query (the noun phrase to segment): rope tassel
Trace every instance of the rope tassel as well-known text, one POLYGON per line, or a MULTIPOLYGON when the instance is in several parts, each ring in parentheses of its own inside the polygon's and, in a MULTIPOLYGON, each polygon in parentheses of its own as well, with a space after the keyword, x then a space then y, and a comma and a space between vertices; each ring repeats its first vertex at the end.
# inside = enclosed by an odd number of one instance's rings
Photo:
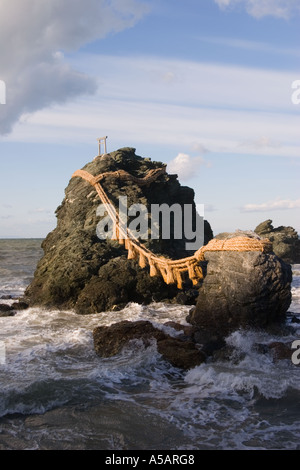
POLYGON ((130 241, 126 236, 124 243, 126 251, 127 250, 129 250, 130 246, 130 241))
POLYGON ((113 234, 111 238, 111 240, 115 241, 118 240, 119 240, 119 228, 117 224, 114 224, 113 230, 113 234))
POLYGON ((195 270, 195 266, 191 264, 188 267, 188 275, 191 280, 193 280, 197 278, 197 276, 195 270))
POLYGON ((195 270, 196 277, 199 281, 199 279, 203 279, 203 272, 201 267, 199 266, 195 266, 194 270, 195 270))
POLYGON ((135 259, 136 257, 136 251, 134 245, 130 243, 129 245, 128 252, 128 259, 135 259))
POLYGON ((159 274, 157 269, 154 263, 152 263, 154 262, 150 260, 150 276, 153 277, 158 276, 158 274, 159 274))
POLYGON ((166 282, 167 284, 171 284, 175 283, 175 281, 172 268, 169 266, 167 266, 166 273, 166 282))
POLYGON ((139 265, 141 268, 145 268, 147 265, 147 261, 145 255, 141 252, 139 252, 139 265))
POLYGON ((177 269, 176 272, 176 280, 178 289, 182 289, 182 278, 181 274, 177 269))

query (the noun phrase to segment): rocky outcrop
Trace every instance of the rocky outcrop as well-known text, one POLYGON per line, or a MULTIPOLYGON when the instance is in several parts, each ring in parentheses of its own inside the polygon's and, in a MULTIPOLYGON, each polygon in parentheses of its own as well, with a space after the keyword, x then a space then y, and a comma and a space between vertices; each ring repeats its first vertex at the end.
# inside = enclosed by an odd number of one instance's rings
POLYGON ((154 327, 151 322, 142 320, 137 322, 122 321, 109 326, 103 326, 95 328, 93 332, 94 346, 96 353, 101 357, 110 357, 120 353, 125 346, 131 341, 141 341, 146 348, 150 346, 154 340, 156 342, 158 351, 164 359, 171 363, 175 367, 186 369, 198 366, 205 361, 205 354, 196 347, 196 343, 187 337, 173 337, 167 334, 159 328, 154 327))
MULTIPOLYGON (((222 337, 239 328, 264 328, 271 324, 285 320, 285 316, 291 302, 291 287, 292 275, 290 265, 285 263, 273 253, 264 253, 256 251, 242 252, 222 251, 220 252, 206 252, 205 257, 207 263, 206 274, 198 296, 196 305, 189 314, 188 321, 192 324, 205 331, 210 331, 222 337)), ((235 237, 237 233, 234 233, 226 237, 235 237)), ((249 232, 245 232, 245 236, 249 236, 249 232)), ((240 230, 237 235, 242 236, 240 230)))
POLYGON ((268 238, 272 242, 273 246, 274 253, 285 262, 292 264, 296 263, 300 263, 300 240, 297 233, 295 229, 289 226, 281 226, 274 228, 272 224, 272 220, 268 219, 257 226, 254 230, 259 236, 268 238))
POLYGON ((15 313, 13 309, 10 305, 2 304, 0 304, 0 317, 14 316, 15 313))
MULTIPOLYGON (((1 304, 0 302, 0 317, 10 316, 14 316, 16 313, 16 311, 26 310, 29 306, 25 301, 20 300, 15 302, 11 304, 1 304)), ((2 296, 2 299, 5 300, 11 299, 11 296, 2 296)))
MULTIPOLYGON (((25 294, 26 301, 32 306, 36 305, 59 308, 72 309, 81 314, 88 314, 120 308, 129 302, 147 303, 164 300, 176 300, 178 295, 181 303, 194 301, 195 295, 190 282, 187 283, 183 292, 178 290, 176 285, 166 285, 161 277, 150 277, 148 268, 140 268, 137 261, 127 259, 127 251, 116 241, 110 239, 100 240, 97 235, 96 229, 100 219, 96 212, 101 202, 94 188, 87 182, 77 177, 72 179, 65 191, 65 198, 56 211, 57 219, 57 227, 47 236, 42 245, 44 255, 38 264, 33 280, 25 294)), ((149 185, 141 186, 133 181, 124 181, 117 177, 108 176, 101 183, 112 202, 118 208, 118 196, 127 196, 129 206, 136 203, 144 204, 150 210, 152 204, 187 204, 192 205, 195 216, 194 191, 190 188, 181 186, 176 176, 163 173, 149 185)), ((82 168, 94 176, 111 171, 124 170, 136 177, 143 178, 148 172, 165 166, 165 164, 137 156, 134 148, 124 148, 104 156, 98 157, 82 168)), ((145 246, 157 254, 177 259, 191 255, 186 249, 186 238, 176 239, 171 229, 170 239, 145 240, 145 246)), ((209 223, 205 221, 205 244, 213 237, 209 223)))

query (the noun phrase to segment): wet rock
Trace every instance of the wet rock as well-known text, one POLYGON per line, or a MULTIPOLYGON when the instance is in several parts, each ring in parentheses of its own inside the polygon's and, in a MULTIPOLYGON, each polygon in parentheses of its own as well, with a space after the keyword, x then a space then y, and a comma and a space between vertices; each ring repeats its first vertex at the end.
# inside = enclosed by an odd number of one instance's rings
POLYGON ((0 304, 0 317, 4 317, 13 316, 15 315, 15 313, 13 309, 10 305, 4 304, 0 304))
MULTIPOLYGON (((127 259, 127 251, 116 241, 99 239, 95 231, 100 220, 96 213, 97 209, 101 202, 94 188, 80 177, 71 179, 65 191, 65 198, 56 211, 57 219, 57 227, 47 236, 42 245, 44 255, 38 264, 33 280, 26 290, 25 299, 31 306, 37 305, 65 309, 74 309, 77 313, 86 314, 115 309, 129 302, 149 303, 153 301, 175 301, 177 294, 182 294, 179 299, 181 303, 195 302, 195 294, 187 292, 192 287, 191 282, 187 282, 183 293, 177 289, 177 285, 166 285, 160 277, 149 277, 149 267, 140 268, 137 261, 127 259)), ((192 205, 195 216, 194 190, 180 185, 176 175, 161 174, 151 185, 140 186, 132 181, 125 181, 118 178, 107 177, 101 183, 113 204, 118 208, 118 198, 126 195, 129 207, 135 203, 145 204, 151 213, 151 204, 167 204, 171 206, 176 203, 181 205, 188 204, 192 205)), ((165 166, 165 164, 137 156, 134 148, 124 148, 103 157, 98 157, 83 168, 94 176, 108 171, 125 170, 134 176, 142 178, 151 170, 165 166)), ((192 255, 192 251, 186 251, 186 238, 176 239, 171 226, 171 239, 145 240, 145 246, 158 255, 167 256, 176 259, 192 255)), ((204 239, 206 244, 213 236, 209 223, 205 221, 204 239)))
POLYGON ((300 318, 298 316, 294 315, 291 316, 291 321, 292 323, 296 323, 299 324, 300 322, 300 318))
POLYGON ((5 304, 0 304, 0 312, 5 312, 13 310, 12 306, 5 304))
POLYGON ((168 361, 175 367, 181 368, 185 370, 198 366, 206 360, 206 357, 204 353, 196 348, 195 343, 191 341, 182 341, 179 339, 170 337, 157 342, 158 352, 168 361))
POLYGON ((195 308, 191 311, 187 319, 192 324, 219 337, 224 337, 239 328, 264 328, 275 323, 279 323, 285 320, 287 311, 291 302, 291 284, 292 278, 291 267, 272 253, 265 253, 253 251, 245 252, 235 252, 221 251, 219 252, 206 252, 205 257, 207 261, 207 274, 200 289, 195 308))
POLYGON ((164 323, 164 326, 167 326, 173 328, 174 330, 182 332, 182 334, 186 337, 193 340, 195 332, 197 329, 191 325, 181 324, 174 321, 168 321, 164 323))
POLYGON ((254 231, 260 236, 267 238, 272 242, 273 246, 273 250, 276 255, 280 258, 287 263, 294 264, 300 263, 300 242, 298 234, 294 228, 289 226, 280 226, 276 228, 273 227, 271 219, 268 219, 257 226, 254 231))
POLYGON ((288 344, 278 341, 277 341, 270 343, 268 346, 269 350, 271 350, 273 357, 275 361, 287 359, 291 359, 292 353, 291 347, 290 344, 288 344))
POLYGON ((205 360, 205 356, 202 352, 198 350, 194 342, 190 340, 184 340, 174 337, 168 335, 160 329, 154 327, 150 321, 138 321, 134 322, 126 321, 122 321, 109 326, 102 326, 95 328, 93 332, 94 346, 96 353, 102 357, 110 357, 120 353, 123 348, 131 341, 136 340, 142 341, 145 347, 149 347, 155 339, 157 343, 157 349, 164 359, 171 363, 173 366, 184 369, 188 369, 201 364, 205 360))
POLYGON ((24 310, 28 308, 29 306, 27 302, 23 301, 19 301, 17 302, 13 302, 12 306, 11 304, 12 309, 17 310, 24 310))

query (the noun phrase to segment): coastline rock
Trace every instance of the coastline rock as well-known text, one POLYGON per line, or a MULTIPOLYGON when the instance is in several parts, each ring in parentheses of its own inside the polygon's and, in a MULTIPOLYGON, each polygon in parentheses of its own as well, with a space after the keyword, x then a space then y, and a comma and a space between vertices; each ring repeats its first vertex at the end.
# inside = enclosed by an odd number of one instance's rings
MULTIPOLYGON (((291 266, 285 263, 273 253, 251 252, 222 252, 206 252, 205 257, 207 261, 207 273, 199 292, 196 305, 191 311, 187 319, 191 324, 216 334, 219 339, 239 328, 265 328, 270 324, 284 322, 291 301, 291 287, 292 277, 291 266)), ((236 233, 227 236, 235 237, 236 233)), ((249 232, 245 232, 245 236, 249 236, 249 232)), ((242 231, 237 234, 241 237, 242 231)))
POLYGON ((268 346, 271 351, 272 352, 274 361, 289 359, 290 361, 293 351, 290 344, 285 343, 278 341, 276 341, 271 343, 268 346))
POLYGON ((0 304, 0 317, 4 317, 13 316, 15 315, 15 313, 13 309, 10 305, 4 304, 0 304))
POLYGON ((268 219, 257 226, 254 231, 263 238, 268 238, 272 242, 273 246, 273 250, 276 255, 280 258, 287 263, 294 264, 300 263, 300 240, 297 233, 295 229, 289 226, 280 226, 276 228, 273 227, 271 219, 268 219))
POLYGON ((13 310, 13 309, 10 305, 6 304, 0 304, 0 312, 7 312, 13 310))
POLYGON ((145 320, 135 321, 136 322, 123 321, 107 326, 96 327, 93 331, 94 347, 97 354, 101 357, 111 357, 121 352, 124 347, 131 341, 140 340, 147 349, 151 344, 154 339, 157 344, 157 349, 164 359, 171 363, 175 367, 181 368, 186 370, 190 368, 195 367, 205 361, 205 354, 197 348, 194 342, 189 339, 185 339, 168 335, 160 329, 154 327, 151 322, 145 320))
POLYGON ((21 301, 17 301, 19 302, 13 302, 11 305, 12 309, 20 311, 18 310, 24 310, 29 308, 29 306, 27 302, 21 301))
MULTIPOLYGON (((95 213, 101 202, 94 188, 87 182, 78 177, 71 179, 65 191, 65 197, 62 203, 56 210, 57 226, 42 243, 44 254, 38 265, 32 282, 25 292, 25 301, 31 306, 37 305, 51 308, 72 309, 81 314, 87 314, 111 310, 129 302, 149 303, 153 301, 174 301, 180 292, 182 302, 190 303, 196 296, 187 294, 192 284, 187 282, 185 298, 175 285, 166 285, 161 277, 150 277, 148 267, 140 269, 137 260, 127 260, 127 251, 116 241, 99 239, 95 231, 100 219, 95 213)), ((115 177, 108 176, 100 183, 117 209, 119 196, 128 196, 128 207, 135 203, 145 204, 151 213, 151 204, 191 204, 195 216, 194 190, 179 184, 177 176, 164 173, 148 185, 140 186, 132 181, 125 181, 115 177)), ((141 178, 145 176, 149 170, 165 167, 165 164, 137 156, 134 148, 124 148, 97 158, 82 168, 94 176, 108 171, 125 170, 134 176, 141 178)), ((171 239, 145 240, 145 246, 160 255, 176 259, 192 255, 185 248, 186 239, 175 239, 171 230, 171 239)), ((206 244, 213 236, 209 223, 205 221, 204 240, 206 244)))

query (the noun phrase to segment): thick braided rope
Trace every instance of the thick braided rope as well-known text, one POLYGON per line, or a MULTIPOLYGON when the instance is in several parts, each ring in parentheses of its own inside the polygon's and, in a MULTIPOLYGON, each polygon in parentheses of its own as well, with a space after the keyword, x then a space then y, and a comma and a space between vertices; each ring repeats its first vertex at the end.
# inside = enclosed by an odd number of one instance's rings
POLYGON ((166 172, 165 168, 150 170, 144 178, 137 178, 122 170, 103 173, 97 176, 94 176, 84 170, 78 170, 73 173, 72 177, 80 177, 91 184, 95 189, 100 199, 114 223, 114 232, 113 239, 118 240, 120 244, 125 245, 125 248, 128 252, 128 259, 139 259, 139 264, 141 268, 150 267, 150 276, 153 277, 160 274, 167 284, 177 283, 177 288, 182 289, 182 275, 186 272, 195 286, 203 277, 203 273, 200 262, 205 260, 205 252, 210 251, 255 251, 268 252, 272 251, 272 243, 267 239, 258 239, 241 236, 224 240, 212 239, 207 245, 203 246, 191 256, 177 260, 172 260, 162 257, 157 256, 152 252, 140 243, 140 241, 132 234, 128 228, 124 229, 122 225, 119 221, 118 214, 100 183, 101 180, 108 176, 116 177, 128 181, 132 181, 140 185, 144 185, 152 183, 159 176, 166 172))

